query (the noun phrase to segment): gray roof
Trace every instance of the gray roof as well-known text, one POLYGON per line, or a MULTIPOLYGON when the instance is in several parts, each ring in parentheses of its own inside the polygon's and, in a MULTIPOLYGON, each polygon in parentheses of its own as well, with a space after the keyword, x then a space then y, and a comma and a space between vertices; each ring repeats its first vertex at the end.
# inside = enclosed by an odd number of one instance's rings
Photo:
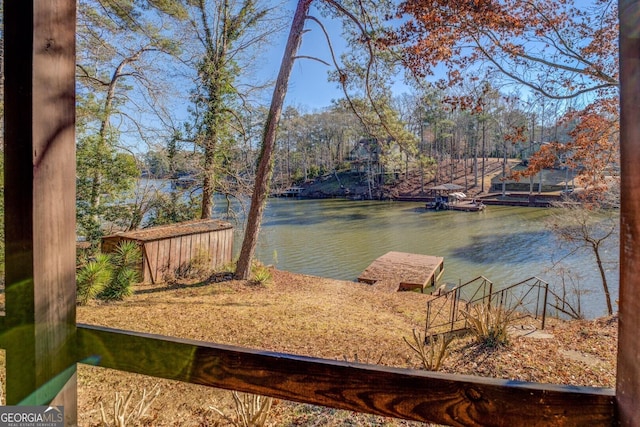
POLYGON ((464 189, 464 187, 456 184, 450 183, 446 183, 448 184, 443 184, 429 188, 429 190, 441 190, 445 191, 454 190, 459 190, 464 189))

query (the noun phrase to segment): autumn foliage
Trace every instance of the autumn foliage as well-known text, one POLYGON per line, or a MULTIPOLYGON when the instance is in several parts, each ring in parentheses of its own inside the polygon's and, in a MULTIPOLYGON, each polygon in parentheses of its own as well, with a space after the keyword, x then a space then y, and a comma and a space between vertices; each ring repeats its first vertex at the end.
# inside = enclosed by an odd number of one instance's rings
POLYGON ((595 0, 590 8, 575 6, 571 0, 552 1, 546 0, 502 0, 406 0, 400 4, 397 18, 405 21, 399 30, 389 34, 386 43, 404 46, 404 62, 415 74, 422 77, 432 75, 435 65, 445 64, 448 70, 448 84, 455 84, 471 74, 478 78, 498 72, 509 79, 551 98, 574 97, 591 91, 614 89, 619 84, 616 60, 618 27, 616 6, 611 1, 595 0))
POLYGON ((589 200, 600 199, 600 195, 616 186, 619 167, 619 125, 618 102, 617 98, 607 98, 594 101, 584 109, 579 111, 570 111, 566 113, 562 121, 567 126, 575 122, 575 127, 570 131, 571 141, 564 143, 555 141, 544 145, 530 158, 527 170, 514 173, 513 178, 529 177, 535 175, 545 168, 553 168, 561 162, 567 167, 578 171, 577 184, 585 190, 580 196, 589 200))
MULTIPOLYGON (((405 0, 400 4, 396 18, 403 21, 399 29, 388 34, 385 44, 403 47, 405 65, 420 79, 434 75, 435 67, 444 65, 448 74, 441 82, 448 86, 461 86, 462 82, 478 80, 510 82, 554 100, 579 100, 575 105, 587 105, 583 108, 569 107, 557 125, 570 130, 570 142, 545 142, 530 160, 527 170, 515 173, 514 178, 530 177, 547 168, 563 165, 579 172, 579 185, 591 192, 604 192, 609 186, 609 177, 618 175, 619 154, 618 73, 617 52, 618 20, 616 3, 610 0, 596 0, 576 3, 572 0, 405 0)), ((483 109, 469 94, 460 94, 458 98, 459 107, 478 113, 483 109)))
POLYGON ((569 153, 568 161, 573 168, 581 167, 590 173, 581 175, 582 180, 581 184, 585 187, 599 185, 606 176, 617 174, 619 167, 619 114, 617 97, 597 100, 579 112, 569 112, 565 119, 578 121, 575 129, 571 132, 572 140, 567 144, 566 148, 569 153))

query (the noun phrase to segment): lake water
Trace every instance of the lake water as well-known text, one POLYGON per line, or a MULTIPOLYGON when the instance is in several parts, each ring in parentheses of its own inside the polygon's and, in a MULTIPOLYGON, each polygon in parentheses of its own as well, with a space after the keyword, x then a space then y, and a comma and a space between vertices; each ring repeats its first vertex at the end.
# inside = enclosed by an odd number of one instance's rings
MULTIPOLYGON (((565 283, 572 277, 587 293, 581 296, 583 309, 588 318, 606 314, 599 276, 590 252, 583 252, 563 259, 561 266, 553 266, 568 253, 551 232, 545 229, 545 219, 550 213, 550 209, 489 206, 484 212, 476 213, 449 211, 426 211, 422 203, 350 201, 338 199, 318 200, 270 199, 267 206, 256 256, 265 264, 273 264, 282 270, 353 281, 373 260, 389 251, 399 251, 444 257, 444 281, 451 284, 463 283, 483 274, 501 288, 536 275, 552 285, 560 285, 562 277, 558 272, 565 269, 565 283)), ((606 252, 613 302, 618 298, 617 242, 612 241, 606 252)), ((238 235, 235 246, 238 252, 241 243, 238 235)))
MULTIPOLYGON (((452 285, 466 282, 482 275, 494 282, 495 286, 505 287, 536 275, 556 287, 564 281, 577 283, 582 291, 582 310, 588 318, 606 314, 606 308, 602 294, 600 278, 591 252, 582 252, 567 256, 568 251, 544 225, 552 209, 488 206, 484 212, 426 211, 423 203, 329 200, 301 200, 282 198, 273 198, 268 200, 256 254, 257 258, 265 264, 274 264, 277 268, 293 272, 354 281, 364 269, 378 257, 390 251, 417 253, 445 257, 443 281, 452 285)), ((618 242, 612 238, 604 249, 608 277, 613 302, 618 299, 618 242)), ((166 181, 147 180, 143 183, 167 191, 170 187, 166 181)), ((240 250, 242 235, 238 230, 234 246, 237 254, 240 250)), ((215 208, 220 209, 226 204, 219 198, 215 208)))

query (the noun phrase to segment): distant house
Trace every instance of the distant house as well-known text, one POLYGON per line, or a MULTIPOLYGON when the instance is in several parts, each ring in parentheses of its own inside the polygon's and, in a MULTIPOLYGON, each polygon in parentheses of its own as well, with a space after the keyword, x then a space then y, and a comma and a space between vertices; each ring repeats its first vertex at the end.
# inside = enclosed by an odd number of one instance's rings
POLYGON ((349 160, 352 173, 364 173, 381 174, 383 169, 380 160, 382 152, 382 148, 377 139, 371 138, 366 139, 362 139, 357 142, 349 153, 349 160))
POLYGON ((350 169, 351 173, 355 173, 368 174, 373 177, 385 174, 390 174, 399 172, 399 164, 395 165, 394 159, 399 159, 400 151, 398 145, 394 143, 393 139, 389 138, 385 141, 381 141, 375 138, 363 138, 356 143, 349 154, 350 169))

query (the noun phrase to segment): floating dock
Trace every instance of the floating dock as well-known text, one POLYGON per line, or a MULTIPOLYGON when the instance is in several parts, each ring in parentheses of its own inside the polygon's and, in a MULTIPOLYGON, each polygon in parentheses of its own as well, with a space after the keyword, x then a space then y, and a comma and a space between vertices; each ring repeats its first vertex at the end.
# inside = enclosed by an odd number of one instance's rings
POLYGON ((461 211, 474 212, 481 211, 485 209, 485 205, 481 202, 477 202, 465 200, 454 203, 448 203, 448 209, 461 211))
POLYGON ((481 211, 485 209, 485 205, 481 201, 473 200, 460 200, 448 201, 435 199, 428 202, 425 204, 426 209, 443 210, 452 210, 472 212, 476 212, 481 211))
POLYGON ((371 284, 376 288, 387 292, 408 291, 419 289, 423 293, 425 287, 435 286, 444 271, 444 257, 398 252, 392 251, 378 258, 366 268, 358 278, 359 282, 371 284))
POLYGON ((289 188, 284 190, 273 194, 272 193, 273 197, 300 197, 305 188, 300 187, 291 187, 289 188))

